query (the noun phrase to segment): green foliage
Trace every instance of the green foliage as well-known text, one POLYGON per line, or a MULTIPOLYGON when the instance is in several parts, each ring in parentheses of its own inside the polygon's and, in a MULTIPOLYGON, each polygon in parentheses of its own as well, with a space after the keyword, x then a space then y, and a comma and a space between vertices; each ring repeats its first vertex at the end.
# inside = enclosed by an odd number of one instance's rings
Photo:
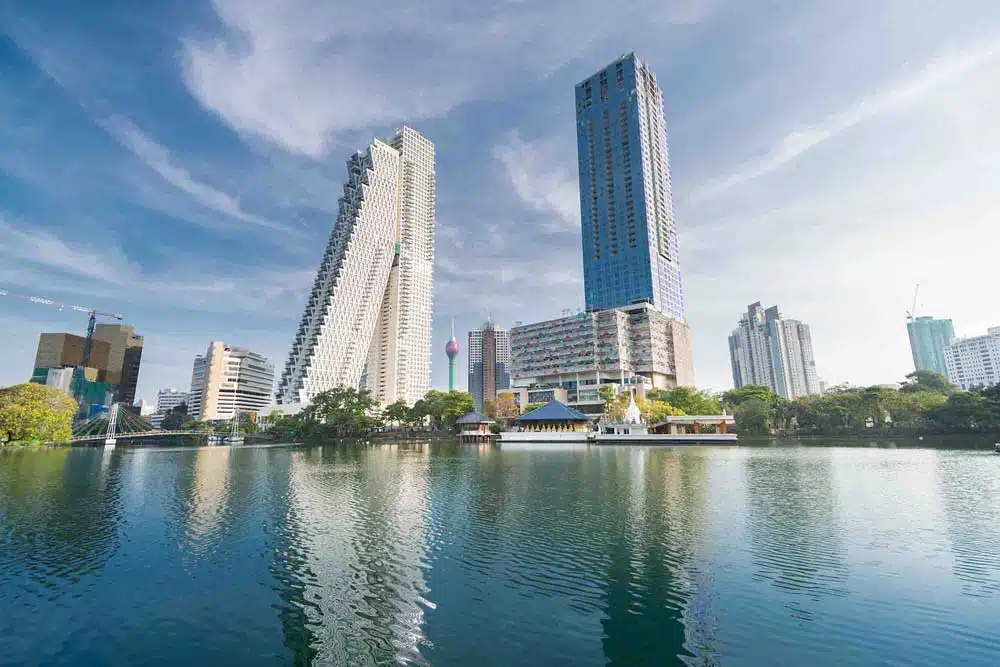
POLYGON ((532 403, 528 403, 525 407, 522 414, 526 414, 545 405, 545 403, 541 402, 534 402, 532 403))
POLYGON ((903 433, 908 432, 975 433, 1000 431, 1000 388, 969 392, 956 391, 940 374, 921 371, 909 375, 899 389, 877 386, 858 388, 838 387, 821 396, 810 396, 787 402, 763 387, 746 387, 728 392, 722 397, 725 404, 732 409, 740 433, 763 435, 776 431, 793 431, 799 434, 832 435, 858 433, 903 433))
POLYGON ((341 386, 320 393, 315 396, 310 404, 300 412, 303 435, 307 437, 343 437, 360 435, 380 425, 377 402, 368 390, 357 390, 351 387, 341 386))
POLYGON ((408 423, 411 419, 411 413, 410 409, 402 399, 387 406, 384 411, 384 417, 389 423, 399 424, 408 423))
POLYGON ((0 442, 66 442, 72 437, 72 421, 77 409, 76 402, 58 390, 48 386, 32 383, 27 383, 0 389, 0 442))
POLYGON ((919 393, 923 392, 934 393, 946 396, 954 392, 956 388, 952 385, 944 375, 931 371, 916 371, 906 376, 907 380, 901 385, 900 390, 905 393, 919 393))
POLYGON ((721 413, 722 406, 719 397, 688 387, 677 387, 669 390, 655 389, 647 392, 647 399, 664 401, 686 415, 717 415, 721 413))
POLYGON ((181 430, 184 425, 188 422, 187 407, 186 403, 182 403, 174 408, 164 416, 160 428, 164 430, 181 430))

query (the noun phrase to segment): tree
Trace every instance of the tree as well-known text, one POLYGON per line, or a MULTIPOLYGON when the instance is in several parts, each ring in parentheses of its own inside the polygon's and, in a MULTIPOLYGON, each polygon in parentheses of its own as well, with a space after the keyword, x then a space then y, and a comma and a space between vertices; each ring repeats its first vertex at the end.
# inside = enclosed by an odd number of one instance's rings
POLYGON ((525 406, 522 414, 526 414, 545 405, 545 403, 541 402, 533 402, 529 403, 525 406))
POLYGON ((679 386, 672 389, 654 389, 647 393, 647 398, 664 401, 687 415, 718 415, 721 411, 721 403, 718 396, 713 395, 688 387, 679 386))
POLYGON ((497 404, 495 400, 488 400, 483 401, 483 407, 482 414, 492 419, 497 419, 497 404))
POLYGON ((0 389, 0 442, 66 442, 72 437, 72 422, 78 406, 69 396, 54 388, 34 383, 27 383, 0 389))
POLYGON ((472 395, 467 392, 461 392, 457 391, 444 394, 444 400, 442 406, 442 411, 440 421, 443 426, 450 430, 456 429, 458 419, 474 410, 475 405, 472 395))
POLYGON ((636 404, 646 425, 655 425, 666 421, 666 417, 683 415, 683 412, 665 401, 661 400, 649 399, 648 396, 644 399, 641 398, 636 400, 636 404))
POLYGON ((519 413, 516 400, 512 394, 508 393, 497 394, 496 402, 496 418, 502 420, 508 420, 517 417, 519 413))
POLYGON ((921 370, 906 375, 906 382, 901 384, 900 391, 906 393, 930 392, 947 396, 956 390, 955 386, 951 384, 945 376, 939 373, 931 371, 921 370))
POLYGON ((351 387, 339 386, 316 395, 308 406, 302 410, 301 417, 307 435, 313 437, 343 437, 359 435, 380 424, 377 413, 378 404, 368 390, 357 390, 351 387))
POLYGON ((402 424, 408 422, 411 418, 411 413, 410 409, 406 404, 404 400, 400 399, 386 407, 384 413, 385 419, 394 424, 402 424))
POLYGON ((187 412, 188 408, 186 403, 181 403, 170 410, 164 417, 161 423, 161 429, 166 430, 180 430, 188 421, 188 417, 187 412))

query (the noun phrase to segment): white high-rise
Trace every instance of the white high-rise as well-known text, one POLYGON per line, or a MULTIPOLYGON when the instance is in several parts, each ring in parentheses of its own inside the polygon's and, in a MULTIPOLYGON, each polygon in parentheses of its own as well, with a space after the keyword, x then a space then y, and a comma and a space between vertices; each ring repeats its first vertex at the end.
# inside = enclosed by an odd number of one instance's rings
POLYGON ((736 388, 752 385, 768 387, 778 395, 788 399, 821 393, 820 384, 816 371, 810 330, 808 325, 796 320, 782 318, 776 305, 765 310, 759 302, 750 305, 729 338, 730 353, 734 384, 736 388))
POLYGON ((433 144, 412 128, 403 127, 387 143, 376 139, 346 162, 348 174, 334 227, 277 389, 277 402, 282 405, 307 404, 316 394, 338 386, 365 387, 384 405, 401 399, 412 405, 430 389, 430 381, 435 209, 435 157, 433 144))
POLYGON ((986 335, 964 338, 956 338, 943 350, 949 381, 965 390, 980 387, 989 387, 1000 383, 1000 327, 991 327, 986 335))

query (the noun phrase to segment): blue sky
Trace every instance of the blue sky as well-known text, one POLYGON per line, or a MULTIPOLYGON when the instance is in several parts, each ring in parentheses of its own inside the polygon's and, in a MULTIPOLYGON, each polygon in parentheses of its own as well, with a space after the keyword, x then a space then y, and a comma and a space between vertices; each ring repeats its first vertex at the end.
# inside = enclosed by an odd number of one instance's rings
MULTIPOLYGON (((364 3, 310 0, 104 1, 53 4, 4 0, 0 10, 0 287, 122 313, 146 338, 139 397, 152 398, 158 388, 188 386, 192 358, 215 338, 260 351, 281 368, 331 225, 348 155, 405 122, 435 141, 438 157, 438 219, 433 375, 435 387, 447 384, 445 346, 452 316, 461 337, 490 310, 499 325, 550 318, 583 305, 572 86, 622 53, 635 50, 653 66, 665 95, 682 265, 699 385, 718 390, 731 385, 726 337, 749 302, 760 300, 811 324, 819 373, 828 382, 894 382, 912 369, 903 317, 920 282, 919 312, 952 317, 960 336, 1000 324, 1000 301, 994 295, 1000 226, 1000 2, 695 0, 608 2, 569 0, 469 3, 453 0, 364 3)), ((38 331, 83 330, 86 317, 5 298, 0 305, 0 331, 5 331, 0 385, 24 381, 30 373, 38 331)))

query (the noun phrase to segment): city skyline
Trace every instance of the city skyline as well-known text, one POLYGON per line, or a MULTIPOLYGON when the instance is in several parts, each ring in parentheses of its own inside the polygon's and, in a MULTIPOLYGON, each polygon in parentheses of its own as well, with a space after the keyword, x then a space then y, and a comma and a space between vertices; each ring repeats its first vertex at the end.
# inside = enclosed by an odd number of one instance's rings
MULTIPOLYGON (((976 299, 974 286, 988 283, 989 250, 997 238, 997 168, 988 157, 1000 143, 1000 132, 988 117, 996 68, 1000 9, 984 1, 911 9, 888 5, 857 16, 831 1, 765 14, 723 1, 689 15, 665 8, 642 24, 606 17, 606 7, 589 2, 531 8, 532 20, 506 6, 493 15, 462 14, 462 43, 434 39, 428 24, 405 26, 391 8, 379 8, 374 35, 386 38, 402 26, 422 47, 414 52, 406 39, 335 47, 359 16, 331 18, 321 6, 293 0, 282 7, 218 1, 179 15, 162 1, 125 9, 102 1, 65 12, 41 12, 33 2, 6 10, 0 56, 11 74, 0 83, 13 105, 5 109, 0 165, 11 187, 0 201, 0 286, 119 311, 146 336, 138 396, 151 401, 160 387, 183 386, 187 360, 211 338, 238 339, 282 361, 310 286, 342 182, 343 157, 370 139, 410 123, 438 145, 439 228, 432 387, 447 387, 447 363, 441 352, 454 314, 460 336, 482 318, 469 304, 489 302, 498 321, 538 321, 583 306, 574 111, 569 88, 620 53, 636 50, 648 60, 665 94, 680 253, 699 387, 722 389, 730 385, 725 339, 741 306, 764 293, 813 326, 820 374, 832 384, 896 382, 912 369, 903 320, 914 282, 923 285, 918 312, 948 314, 964 337, 998 325, 1000 313, 976 299), (443 78, 430 74, 455 61, 464 65, 443 78), (871 25, 893 25, 891 45, 871 25), (305 25, 316 31, 311 40, 292 39, 305 25), (865 323, 866 337, 851 334, 858 320, 865 323), (535 25, 556 25, 555 33, 536 33, 535 25), (388 67, 383 56, 398 57, 401 68, 388 67), (728 57, 711 55, 722 42, 728 57)), ((14 341, 0 376, 3 385, 25 381, 38 331, 83 331, 78 320, 28 304, 4 303, 0 323, 14 341)), ((427 10, 449 26, 444 7, 427 10)))

